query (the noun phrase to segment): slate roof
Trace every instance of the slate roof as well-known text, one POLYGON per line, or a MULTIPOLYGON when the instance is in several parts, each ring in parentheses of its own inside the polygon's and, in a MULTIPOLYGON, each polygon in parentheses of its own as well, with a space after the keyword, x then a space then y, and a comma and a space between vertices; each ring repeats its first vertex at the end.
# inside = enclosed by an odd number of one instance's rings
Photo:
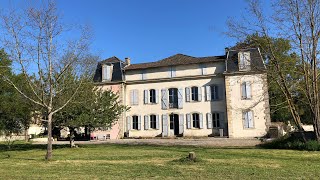
POLYGON ((242 49, 230 50, 227 59, 227 68, 226 72, 229 73, 235 72, 239 72, 238 59, 238 52, 241 51, 250 51, 251 67, 251 68, 250 72, 254 72, 265 71, 266 69, 265 65, 264 65, 262 57, 258 49, 259 48, 252 48, 248 49, 242 49))
POLYGON ((125 65, 123 61, 114 56, 110 58, 109 58, 98 63, 95 74, 93 79, 95 83, 96 82, 102 82, 102 65, 105 64, 113 64, 113 71, 112 75, 111 82, 117 82, 122 81, 124 80, 123 76, 123 72, 122 70, 125 65))
POLYGON ((223 61, 225 60, 225 56, 218 56, 198 57, 194 57, 186 55, 181 54, 177 54, 172 56, 171 56, 162 60, 161 60, 154 62, 147 63, 131 64, 130 65, 125 67, 125 70, 132 70, 143 69, 160 67, 173 66, 179 65, 194 64, 210 62, 223 61))

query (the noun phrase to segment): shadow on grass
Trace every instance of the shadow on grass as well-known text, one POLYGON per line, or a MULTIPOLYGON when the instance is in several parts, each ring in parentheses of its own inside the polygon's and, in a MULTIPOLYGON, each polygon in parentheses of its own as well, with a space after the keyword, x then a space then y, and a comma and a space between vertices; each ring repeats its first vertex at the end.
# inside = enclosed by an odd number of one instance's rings
MULTIPOLYGON (((18 144, 13 144, 9 150, 8 147, 6 144, 0 144, 0 152, 13 151, 20 151, 37 150, 43 150, 47 149, 47 145, 45 144, 40 144, 22 143, 16 143, 18 144)), ((53 149, 70 148, 70 146, 68 145, 53 145, 53 149)))

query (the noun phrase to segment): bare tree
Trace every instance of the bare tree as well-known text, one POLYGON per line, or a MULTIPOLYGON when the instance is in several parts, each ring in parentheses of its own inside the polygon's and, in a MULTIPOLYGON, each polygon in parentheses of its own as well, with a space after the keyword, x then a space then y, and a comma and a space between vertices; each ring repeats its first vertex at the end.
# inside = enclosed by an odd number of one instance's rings
POLYGON ((32 92, 32 96, 28 94, 8 77, 2 75, 2 78, 12 86, 27 99, 45 111, 45 117, 43 121, 47 121, 48 131, 48 135, 47 152, 45 158, 49 161, 52 157, 52 129, 53 115, 64 108, 73 100, 82 84, 81 78, 90 74, 91 66, 95 59, 88 55, 90 36, 89 28, 83 27, 71 28, 61 22, 62 18, 58 15, 55 3, 52 0, 35 7, 28 8, 24 10, 12 10, 5 12, 1 15, 2 24, 1 29, 4 34, 1 42, 15 64, 14 68, 24 74, 28 85, 32 92), (68 74, 71 71, 77 78, 73 80, 68 80, 68 74), (58 99, 67 94, 70 96, 62 102, 58 99))
POLYGON ((316 137, 320 142, 320 106, 318 80, 319 76, 318 71, 319 66, 318 62, 319 52, 319 46, 318 42, 320 37, 320 0, 314 0, 303 1, 295 0, 274 0, 271 7, 274 13, 271 16, 264 12, 260 1, 256 0, 252 0, 248 2, 248 10, 245 16, 239 21, 231 20, 228 22, 229 30, 228 34, 233 37, 242 38, 250 35, 256 33, 265 38, 265 42, 266 46, 261 46, 264 53, 267 54, 268 65, 272 66, 274 72, 268 76, 274 79, 284 95, 286 99, 287 104, 298 129, 303 130, 299 113, 293 97, 298 89, 302 91, 307 100, 307 104, 310 110, 316 137), (293 84, 288 81, 286 69, 282 67, 289 65, 284 63, 283 57, 276 53, 277 49, 272 42, 272 38, 280 38, 289 39, 292 47, 292 51, 298 55, 299 62, 296 66, 300 67, 294 72, 300 77, 299 82, 293 84))

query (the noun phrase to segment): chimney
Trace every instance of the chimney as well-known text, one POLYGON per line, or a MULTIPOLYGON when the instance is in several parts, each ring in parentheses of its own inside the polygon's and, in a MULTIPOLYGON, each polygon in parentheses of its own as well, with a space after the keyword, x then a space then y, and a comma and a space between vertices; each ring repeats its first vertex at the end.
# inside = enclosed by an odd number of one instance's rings
POLYGON ((130 65, 131 61, 130 63, 130 59, 131 58, 127 57, 125 59, 126 64, 129 65, 130 65))

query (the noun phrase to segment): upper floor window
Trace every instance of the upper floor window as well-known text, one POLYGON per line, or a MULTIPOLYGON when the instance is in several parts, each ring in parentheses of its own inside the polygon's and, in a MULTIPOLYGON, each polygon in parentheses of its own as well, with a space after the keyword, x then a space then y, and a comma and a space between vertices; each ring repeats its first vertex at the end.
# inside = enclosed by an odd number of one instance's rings
POLYGON ((112 75, 111 71, 112 67, 111 65, 102 65, 102 80, 105 81, 110 81, 111 79, 111 75, 112 75))
POLYGON ((217 85, 212 85, 211 87, 210 85, 211 91, 211 100, 218 100, 219 98, 219 89, 217 85))
POLYGON ((206 64, 199 64, 200 71, 201 75, 206 75, 207 74, 206 69, 206 64))
POLYGON ((192 116, 192 127, 195 128, 200 128, 200 118, 198 113, 193 113, 192 116))
POLYGON ((156 103, 156 90, 154 89, 150 89, 149 92, 150 96, 149 99, 150 103, 156 103))
POLYGON ((176 88, 170 88, 169 91, 169 108, 178 108, 178 89, 176 88))
POLYGON ((169 77, 171 78, 176 77, 176 68, 174 67, 169 67, 169 77))
POLYGON ((142 70, 141 73, 141 80, 146 80, 147 78, 146 70, 142 70))
POLYGON ((132 115, 132 129, 138 130, 139 128, 139 120, 138 116, 134 115, 133 117, 132 115))
POLYGON ((253 111, 249 110, 245 111, 243 113, 243 120, 244 128, 254 128, 254 122, 253 115, 253 111))
POLYGON ((249 70, 251 69, 251 65, 250 67, 251 63, 250 52, 239 52, 238 54, 238 58, 239 64, 238 62, 239 68, 239 70, 249 70))
POLYGON ((194 86, 195 87, 191 87, 191 100, 194 101, 199 101, 199 97, 198 99, 199 93, 199 88, 194 86))
POLYGON ((139 100, 138 91, 137 89, 133 89, 135 90, 131 90, 130 93, 130 104, 133 105, 138 105, 139 103, 138 104, 139 100))
POLYGON ((152 129, 156 129, 157 120, 156 115, 150 115, 150 128, 152 129))
POLYGON ((251 83, 249 82, 243 82, 241 85, 242 99, 251 99, 251 83))

